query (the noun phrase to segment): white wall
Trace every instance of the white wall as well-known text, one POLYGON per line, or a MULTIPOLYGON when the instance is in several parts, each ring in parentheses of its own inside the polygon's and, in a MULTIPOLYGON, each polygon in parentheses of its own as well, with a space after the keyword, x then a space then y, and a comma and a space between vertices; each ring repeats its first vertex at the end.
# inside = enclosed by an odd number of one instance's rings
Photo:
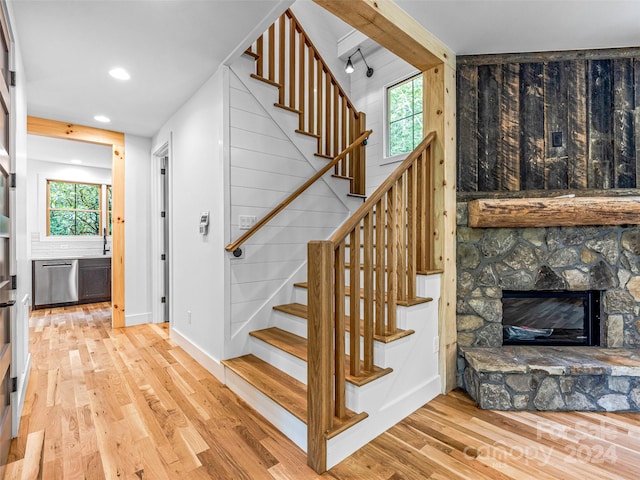
POLYGON ((171 229, 169 258, 172 271, 172 277, 169 297, 171 314, 172 337, 208 368, 214 369, 223 355, 225 333, 224 322, 225 289, 224 276, 225 261, 224 238, 224 163, 223 158, 224 136, 224 113, 228 107, 224 92, 228 79, 228 68, 221 67, 167 122, 152 139, 153 151, 168 142, 170 147, 169 158, 170 205, 168 214, 171 229), (208 236, 200 236, 198 228, 199 214, 203 211, 210 211, 210 227, 208 236))
MULTIPOLYGON (((12 317, 12 356, 11 375, 17 378, 17 392, 11 394, 12 410, 12 436, 16 438, 22 412, 31 362, 29 351, 29 334, 28 321, 31 286, 31 272, 28 248, 27 219, 27 134, 26 127, 27 105, 24 68, 20 50, 19 39, 14 35, 14 55, 12 61, 12 66, 19 80, 16 87, 12 88, 12 109, 11 124, 15 135, 13 144, 9 146, 13 164, 12 169, 16 175, 17 187, 11 191, 11 216, 14 246, 12 246, 15 262, 11 272, 17 276, 16 304, 12 317)), ((7 4, 9 25, 15 25, 11 3, 7 4)))
MULTIPOLYGON (((323 181, 318 181, 261 229, 242 246, 246 256, 230 260, 231 337, 235 336, 249 321, 254 320, 250 329, 265 328, 271 311, 269 301, 282 287, 293 293, 291 278, 307 261, 307 243, 311 240, 328 238, 348 217, 348 208, 323 181), (261 314, 263 318, 253 317, 261 314)), ((265 109, 232 70, 230 77, 230 176, 231 230, 230 242, 236 240, 244 231, 239 230, 239 216, 246 215, 261 219, 285 199, 316 172, 305 156, 286 135, 271 115, 279 111, 272 107, 265 109)), ((243 346, 241 337, 226 348, 227 355, 235 356, 245 352, 239 351, 243 346)), ((312 157, 315 152, 315 142, 309 142, 313 148, 305 153, 312 157)), ((255 82, 247 77, 244 82, 255 82)), ((292 126, 290 134, 296 135, 292 126)))
MULTIPOLYGON (((351 74, 351 98, 355 105, 367 115, 367 127, 373 130, 366 148, 367 170, 367 195, 371 194, 393 171, 399 163, 387 163, 391 160, 385 158, 383 136, 384 136, 385 120, 384 112, 385 104, 386 87, 418 73, 415 68, 386 49, 381 48, 367 58, 367 62, 376 70, 370 79, 365 74, 351 74)), ((406 155, 399 159, 394 160, 406 159, 406 155)))
POLYGON ((125 298, 125 325, 129 326, 154 321, 151 314, 152 309, 151 298, 151 206, 151 139, 125 134, 125 298))
MULTIPOLYGON (((53 258, 57 256, 69 256, 98 255, 102 254, 103 242, 102 237, 47 237, 46 232, 46 188, 48 179, 55 180, 94 183, 106 185, 111 183, 111 170, 100 168, 43 161, 29 158, 27 162, 27 227, 30 236, 28 242, 30 250, 30 258, 53 258)), ((110 238, 108 239, 110 249, 110 238)))

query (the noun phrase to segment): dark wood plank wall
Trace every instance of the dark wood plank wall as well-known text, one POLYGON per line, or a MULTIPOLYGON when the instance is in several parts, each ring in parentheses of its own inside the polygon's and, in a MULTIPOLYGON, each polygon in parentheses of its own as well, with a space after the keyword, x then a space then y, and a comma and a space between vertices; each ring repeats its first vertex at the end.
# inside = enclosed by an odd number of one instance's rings
POLYGON ((640 48, 458 57, 457 93, 458 113, 458 192, 511 192, 537 190, 602 190, 639 188, 640 164, 640 48), (554 147, 554 134, 561 137, 561 142, 554 147))

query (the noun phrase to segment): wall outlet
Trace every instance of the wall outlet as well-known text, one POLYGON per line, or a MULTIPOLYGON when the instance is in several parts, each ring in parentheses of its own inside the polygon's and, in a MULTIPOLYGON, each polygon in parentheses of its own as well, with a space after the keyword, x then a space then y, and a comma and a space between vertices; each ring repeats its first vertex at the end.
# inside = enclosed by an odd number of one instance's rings
POLYGON ((257 221, 257 217, 255 216, 241 215, 239 217, 239 229, 242 230, 248 230, 255 225, 257 221))
POLYGON ((433 339, 433 353, 438 353, 439 351, 439 336, 435 336, 433 339))
POLYGON ((187 323, 190 324, 191 324, 192 313, 189 309, 187 312, 187 323))

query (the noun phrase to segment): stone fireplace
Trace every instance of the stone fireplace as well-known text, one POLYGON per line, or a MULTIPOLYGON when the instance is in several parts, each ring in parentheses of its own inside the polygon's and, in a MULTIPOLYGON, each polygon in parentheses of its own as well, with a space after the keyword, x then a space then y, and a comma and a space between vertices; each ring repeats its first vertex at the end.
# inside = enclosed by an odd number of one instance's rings
POLYGON ((547 227, 527 228, 469 228, 467 203, 459 203, 457 211, 457 297, 458 385, 466 390, 481 408, 508 410, 577 410, 640 411, 640 306, 640 226, 547 227), (503 298, 505 292, 578 292, 593 291, 600 300, 598 338, 600 347, 586 346, 503 345, 503 298))
POLYGON ((640 230, 639 226, 514 228, 468 228, 467 203, 459 203, 457 214, 457 290, 457 322, 458 346, 463 347, 498 347, 503 345, 502 316, 502 302, 503 290, 520 291, 547 291, 552 290, 573 291, 602 290, 601 346, 610 348, 623 347, 640 348, 640 230))

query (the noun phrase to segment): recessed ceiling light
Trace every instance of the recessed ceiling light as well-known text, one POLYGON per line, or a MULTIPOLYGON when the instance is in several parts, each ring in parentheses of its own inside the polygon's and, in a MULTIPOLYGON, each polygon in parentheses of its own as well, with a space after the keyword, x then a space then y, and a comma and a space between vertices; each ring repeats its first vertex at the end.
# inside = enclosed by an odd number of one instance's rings
POLYGON ((119 67, 117 67, 110 70, 109 73, 113 78, 120 80, 128 80, 131 78, 129 73, 123 68, 119 67))
POLYGON ((71 159, 70 162, 72 164, 78 165, 82 164, 82 161, 78 159, 71 159))
POLYGON ((111 121, 110 118, 107 117, 103 115, 97 115, 93 118, 97 121, 103 123, 108 123, 111 121))

